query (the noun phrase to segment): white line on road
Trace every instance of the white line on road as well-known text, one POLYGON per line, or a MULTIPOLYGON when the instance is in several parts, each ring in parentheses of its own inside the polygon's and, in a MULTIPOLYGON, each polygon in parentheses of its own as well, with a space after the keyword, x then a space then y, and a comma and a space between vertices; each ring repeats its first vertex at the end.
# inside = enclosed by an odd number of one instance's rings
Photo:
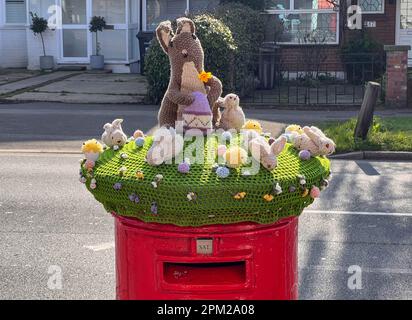
POLYGON ((323 214, 344 215, 360 215, 381 216, 388 216, 407 217, 412 217, 412 213, 408 213, 390 212, 372 212, 352 211, 344 211, 324 210, 305 210, 304 212, 311 214, 323 214))
MULTIPOLYGON (((405 274, 407 275, 412 274, 412 269, 389 268, 378 268, 364 267, 360 266, 362 270, 363 271, 369 273, 377 273, 398 274, 405 274)), ((348 271, 348 267, 332 266, 310 265, 306 265, 308 266, 303 266, 298 269, 305 269, 323 271, 341 271, 347 273, 348 271)))
POLYGON ((114 242, 109 242, 107 243, 103 243, 95 245, 85 246, 83 247, 94 251, 96 251, 94 252, 105 250, 111 249, 115 247, 115 246, 114 242))

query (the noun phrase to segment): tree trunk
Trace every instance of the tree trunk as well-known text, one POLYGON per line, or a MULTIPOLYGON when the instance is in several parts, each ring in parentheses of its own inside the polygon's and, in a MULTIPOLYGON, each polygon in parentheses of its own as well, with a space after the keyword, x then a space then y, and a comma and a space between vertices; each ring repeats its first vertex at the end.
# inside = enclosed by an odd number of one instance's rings
POLYGON ((43 36, 41 32, 40 34, 42 43, 43 51, 44 56, 46 56, 45 46, 43 36))

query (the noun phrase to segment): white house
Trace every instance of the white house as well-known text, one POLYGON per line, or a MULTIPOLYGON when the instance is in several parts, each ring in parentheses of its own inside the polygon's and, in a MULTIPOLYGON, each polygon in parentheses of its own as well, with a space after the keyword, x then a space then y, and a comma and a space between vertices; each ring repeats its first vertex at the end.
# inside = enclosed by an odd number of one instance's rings
POLYGON ((0 0, 0 67, 39 69, 39 56, 43 54, 40 38, 34 36, 29 28, 30 22, 29 12, 33 12, 47 19, 51 28, 45 33, 46 54, 54 56, 57 65, 87 65, 89 61, 89 56, 94 53, 95 47, 93 36, 88 30, 88 23, 92 16, 103 16, 111 28, 98 35, 101 46, 101 52, 105 56, 106 68, 111 69, 115 72, 130 72, 140 59, 139 46, 136 36, 139 31, 153 31, 159 22, 166 19, 173 19, 187 12, 194 12, 206 9, 211 9, 218 4, 219 0, 0 0))

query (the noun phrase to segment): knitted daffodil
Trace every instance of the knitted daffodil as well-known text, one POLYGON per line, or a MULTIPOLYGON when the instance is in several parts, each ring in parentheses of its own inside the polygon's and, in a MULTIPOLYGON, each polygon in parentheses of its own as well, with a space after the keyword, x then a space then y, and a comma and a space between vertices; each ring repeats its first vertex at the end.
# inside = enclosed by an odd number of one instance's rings
POLYGON ((210 78, 212 78, 212 74, 213 73, 209 72, 202 71, 198 76, 201 81, 205 83, 207 83, 210 78))

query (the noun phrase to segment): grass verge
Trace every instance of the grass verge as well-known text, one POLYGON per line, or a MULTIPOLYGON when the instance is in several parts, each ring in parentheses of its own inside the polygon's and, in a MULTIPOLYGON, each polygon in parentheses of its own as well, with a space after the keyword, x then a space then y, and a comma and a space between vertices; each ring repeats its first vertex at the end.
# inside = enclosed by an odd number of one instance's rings
POLYGON ((412 151, 412 117, 392 117, 386 118, 374 117, 373 124, 370 129, 367 139, 363 141, 359 139, 354 139, 353 135, 357 120, 355 118, 342 122, 325 122, 319 125, 328 137, 334 140, 337 146, 336 151, 338 153, 342 153, 354 151, 412 151))

